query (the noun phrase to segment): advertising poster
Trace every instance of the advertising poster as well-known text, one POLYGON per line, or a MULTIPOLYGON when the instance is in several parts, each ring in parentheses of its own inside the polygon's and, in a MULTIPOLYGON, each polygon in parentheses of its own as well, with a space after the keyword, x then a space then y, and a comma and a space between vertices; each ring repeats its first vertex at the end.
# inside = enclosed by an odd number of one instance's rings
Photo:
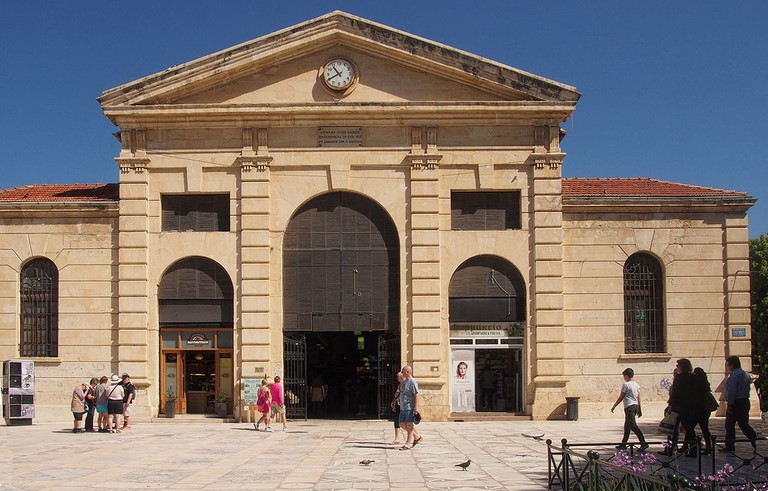
POLYGON ((474 351, 470 350, 452 350, 452 358, 450 379, 451 381, 451 410, 454 412, 475 412, 475 374, 474 351))

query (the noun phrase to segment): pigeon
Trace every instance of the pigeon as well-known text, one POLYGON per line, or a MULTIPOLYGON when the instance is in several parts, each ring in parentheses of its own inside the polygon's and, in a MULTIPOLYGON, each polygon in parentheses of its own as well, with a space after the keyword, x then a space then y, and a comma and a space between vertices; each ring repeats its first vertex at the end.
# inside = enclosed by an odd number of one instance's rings
POLYGON ((471 463, 471 460, 467 460, 466 462, 454 465, 456 466, 454 467, 461 467, 465 472, 471 463))
POLYGON ((367 466, 375 462, 374 460, 370 460, 367 459, 360 461, 360 465, 364 465, 367 466))
POLYGON ((529 438, 531 438, 537 441, 541 441, 545 435, 545 433, 543 433, 539 435, 534 435, 523 433, 520 434, 523 436, 529 438))

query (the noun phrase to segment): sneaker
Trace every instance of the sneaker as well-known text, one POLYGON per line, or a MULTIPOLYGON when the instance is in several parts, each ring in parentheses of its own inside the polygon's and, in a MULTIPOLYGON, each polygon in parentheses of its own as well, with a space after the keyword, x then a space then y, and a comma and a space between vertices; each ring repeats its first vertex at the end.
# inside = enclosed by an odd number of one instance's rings
POLYGON ((267 432, 271 432, 273 431, 271 427, 266 427, 265 430, 267 432))
POLYGON ((627 449, 627 445, 622 443, 622 444, 617 445, 614 447, 618 450, 623 450, 627 449))
POLYGON ((259 431, 259 426, 261 426, 257 423, 254 423, 253 425, 255 430, 258 431, 259 431))
POLYGON ((129 426, 122 426, 122 428, 120 429, 125 430, 129 430, 132 428, 129 426))
POLYGON ((648 449, 650 445, 647 443, 643 442, 639 447, 639 451, 644 451, 648 449))

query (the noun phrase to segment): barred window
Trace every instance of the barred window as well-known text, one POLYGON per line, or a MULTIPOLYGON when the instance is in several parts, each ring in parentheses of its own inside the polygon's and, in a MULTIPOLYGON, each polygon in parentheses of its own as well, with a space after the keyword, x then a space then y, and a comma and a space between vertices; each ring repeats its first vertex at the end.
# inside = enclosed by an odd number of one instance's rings
POLYGON ((53 262, 44 258, 39 258, 31 261, 23 267, 20 277, 20 356, 35 357, 58 357, 58 271, 53 262))
POLYGON ((625 353, 655 353, 664 352, 664 315, 663 292, 663 276, 661 266, 656 259, 646 253, 636 253, 629 257, 625 263, 623 275, 624 293, 625 345, 625 353))

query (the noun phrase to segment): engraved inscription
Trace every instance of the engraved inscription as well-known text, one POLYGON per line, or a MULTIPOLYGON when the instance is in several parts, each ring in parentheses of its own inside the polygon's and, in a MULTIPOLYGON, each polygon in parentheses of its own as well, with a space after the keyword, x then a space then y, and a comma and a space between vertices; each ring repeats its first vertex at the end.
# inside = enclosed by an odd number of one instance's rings
POLYGON ((320 127, 318 130, 318 147, 351 147, 362 146, 362 127, 320 127))

